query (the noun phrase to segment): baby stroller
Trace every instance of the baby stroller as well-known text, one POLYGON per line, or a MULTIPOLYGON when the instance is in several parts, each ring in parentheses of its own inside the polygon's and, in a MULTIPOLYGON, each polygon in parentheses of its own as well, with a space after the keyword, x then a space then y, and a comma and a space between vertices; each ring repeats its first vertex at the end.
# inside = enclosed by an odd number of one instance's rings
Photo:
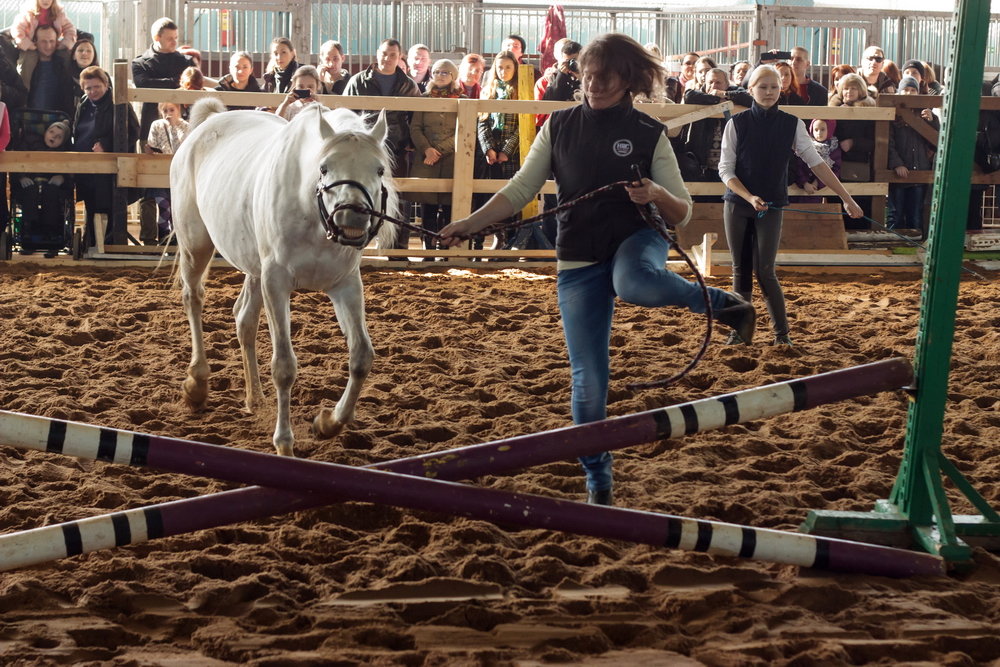
MULTIPOLYGON (((0 240, 0 253, 8 260, 16 250, 24 255, 40 251, 50 258, 61 252, 69 252, 78 259, 81 252, 81 234, 75 230, 75 207, 72 178, 63 174, 64 182, 58 186, 49 183, 52 173, 34 173, 30 174, 11 174, 11 210, 10 221, 0 240), (32 180, 34 185, 25 185, 32 180)), ((48 127, 58 121, 71 122, 65 113, 58 111, 23 109, 11 113, 12 146, 17 150, 44 150, 43 137, 48 127)), ((60 150, 68 150, 69 139, 60 150)))

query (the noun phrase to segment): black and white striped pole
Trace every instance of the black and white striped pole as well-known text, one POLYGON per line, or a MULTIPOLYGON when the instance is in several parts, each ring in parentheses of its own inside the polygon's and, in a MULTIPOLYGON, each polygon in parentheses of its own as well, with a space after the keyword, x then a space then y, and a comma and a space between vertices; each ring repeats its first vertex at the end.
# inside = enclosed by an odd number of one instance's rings
POLYGON ((0 411, 0 440, 6 444, 90 459, 152 467, 181 473, 271 487, 245 489, 0 536, 0 569, 11 569, 61 557, 348 499, 367 501, 605 538, 811 567, 890 576, 943 573, 943 561, 933 556, 890 548, 800 534, 616 508, 606 508, 524 494, 516 494, 441 481, 448 477, 471 477, 625 446, 703 429, 809 407, 834 400, 842 392, 853 395, 903 386, 909 380, 908 365, 902 359, 868 365, 869 373, 842 375, 849 369, 668 408, 565 429, 386 463, 391 472, 341 466, 0 411), (631 436, 586 441, 601 434, 594 426, 617 423, 606 435, 629 430, 631 436), (868 375, 867 391, 860 391, 858 380, 868 375), (763 391, 771 400, 746 399, 763 391), (833 381, 814 384, 821 377, 833 381))

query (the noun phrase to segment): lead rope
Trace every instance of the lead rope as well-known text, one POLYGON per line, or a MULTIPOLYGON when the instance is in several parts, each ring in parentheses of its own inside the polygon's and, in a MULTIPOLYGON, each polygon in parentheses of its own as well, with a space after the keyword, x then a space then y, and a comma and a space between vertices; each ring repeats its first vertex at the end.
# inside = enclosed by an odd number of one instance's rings
MULTIPOLYGON (((694 274, 701 290, 705 305, 706 323, 705 334, 700 347, 695 355, 684 368, 673 375, 665 379, 646 382, 630 383, 625 386, 632 391, 644 389, 662 388, 675 384, 692 371, 702 359, 710 344, 713 327, 713 311, 710 294, 703 276, 689 256, 685 253, 652 203, 642 205, 636 204, 637 210, 646 223, 660 235, 668 243, 668 248, 673 247, 694 274)), ((641 183, 642 177, 637 165, 632 165, 633 173, 636 179, 635 183, 641 183)))
MULTIPOLYGON (((638 383, 630 383, 625 386, 632 391, 643 389, 667 387, 677 382, 693 370, 703 357, 710 343, 713 328, 712 324, 713 314, 709 292, 702 275, 688 255, 684 252, 668 230, 666 224, 656 211, 652 204, 642 206, 635 204, 644 221, 662 237, 666 240, 668 247, 673 247, 695 275, 702 292, 706 307, 706 331, 701 347, 690 362, 679 372, 665 379, 638 383)), ((484 236, 506 230, 515 230, 542 220, 551 215, 561 212, 615 188, 633 185, 634 181, 620 180, 600 187, 588 193, 529 218, 518 220, 513 216, 505 220, 485 227, 475 234, 484 236)), ((349 210, 370 215, 404 228, 438 239, 445 238, 439 233, 426 230, 421 227, 386 214, 358 204, 344 203, 334 207, 333 213, 342 210, 349 210)), ((461 237, 467 239, 472 237, 461 237)))
MULTIPOLYGON (((883 231, 887 232, 897 237, 906 243, 912 246, 926 251, 927 249, 925 245, 906 236, 901 234, 877 221, 867 216, 862 216, 863 219, 871 223, 883 231)), ((781 211, 801 212, 814 214, 842 216, 841 212, 816 211, 805 209, 800 209, 774 205, 772 202, 765 202, 769 209, 773 209, 781 211)), ((984 276, 964 265, 964 262, 959 268, 982 280, 987 280, 984 276)), ((757 218, 763 218, 767 211, 767 210, 757 212, 757 218)))

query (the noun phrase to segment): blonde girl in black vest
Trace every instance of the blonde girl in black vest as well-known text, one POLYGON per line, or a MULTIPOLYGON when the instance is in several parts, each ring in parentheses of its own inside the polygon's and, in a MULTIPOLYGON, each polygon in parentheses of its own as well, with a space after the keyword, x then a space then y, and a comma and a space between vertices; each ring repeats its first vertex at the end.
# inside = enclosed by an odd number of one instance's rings
MULTIPOLYGON (((774 328, 774 344, 791 345, 783 292, 775 272, 775 264, 781 232, 782 207, 787 205, 787 166, 792 153, 798 155, 819 179, 841 197, 846 212, 855 219, 863 214, 860 208, 816 151, 802 121, 778 109, 778 100, 781 94, 781 75, 775 67, 762 64, 750 76, 748 90, 755 99, 751 108, 733 117, 727 124, 723 133, 719 175, 728 190, 724 196, 724 221, 727 240, 733 260, 733 290, 749 301, 752 289, 751 267, 755 270, 774 328)), ((731 344, 749 343, 735 330, 727 342, 731 344)))

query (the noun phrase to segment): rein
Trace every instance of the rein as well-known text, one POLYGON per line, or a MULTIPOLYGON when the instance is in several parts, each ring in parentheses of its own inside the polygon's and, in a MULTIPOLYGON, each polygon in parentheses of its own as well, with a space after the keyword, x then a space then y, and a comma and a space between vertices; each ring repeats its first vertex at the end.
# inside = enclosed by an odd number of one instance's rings
MULTIPOLYGON (((694 263, 679 245, 665 222, 656 210, 652 203, 642 206, 635 204, 644 221, 675 249, 696 277, 706 305, 706 330, 700 349, 684 368, 668 378, 653 381, 627 384, 627 389, 634 390, 666 387, 676 383, 693 370, 703 357, 709 346, 713 328, 711 299, 704 278, 694 263)), ((517 220, 514 216, 479 230, 476 235, 488 235, 504 230, 513 230, 538 222, 549 216, 568 209, 618 187, 633 185, 634 181, 620 180, 600 187, 588 193, 529 218, 517 220)), ((444 239, 442 235, 384 213, 384 196, 382 212, 375 211, 373 206, 365 207, 357 204, 345 203, 334 206, 333 214, 341 210, 349 210, 367 214, 382 221, 388 221, 398 226, 437 239, 444 239)), ((363 187, 353 182, 338 181, 325 187, 348 183, 354 184, 367 194, 363 187)), ((320 195, 321 214, 326 210, 320 195)), ((472 237, 466 236, 459 238, 467 239, 472 237)))

